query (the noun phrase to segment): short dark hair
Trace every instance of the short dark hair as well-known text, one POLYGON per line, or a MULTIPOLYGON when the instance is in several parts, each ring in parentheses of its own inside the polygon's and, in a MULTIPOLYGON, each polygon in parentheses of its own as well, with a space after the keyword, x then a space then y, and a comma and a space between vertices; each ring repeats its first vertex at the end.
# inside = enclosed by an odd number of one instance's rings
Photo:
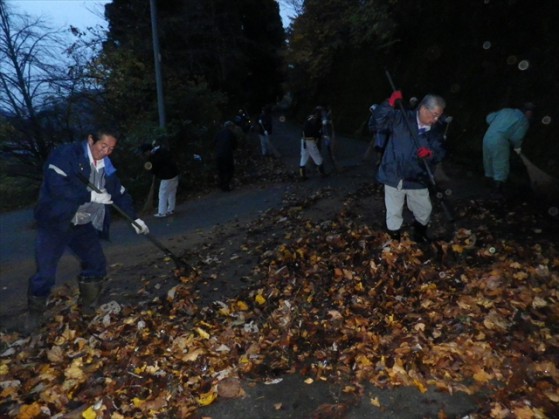
POLYGON ((103 128, 98 128, 95 132, 95 133, 90 134, 93 139, 93 143, 95 143, 100 140, 103 136, 111 136, 118 140, 120 136, 120 133, 116 128, 112 127, 101 127, 103 128))

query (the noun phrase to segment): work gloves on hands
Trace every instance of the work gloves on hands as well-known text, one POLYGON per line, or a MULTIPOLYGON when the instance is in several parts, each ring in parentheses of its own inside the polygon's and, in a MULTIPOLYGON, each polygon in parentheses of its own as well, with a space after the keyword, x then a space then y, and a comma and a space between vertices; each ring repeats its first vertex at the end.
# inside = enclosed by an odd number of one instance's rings
POLYGON ((112 204, 111 195, 105 191, 103 190, 99 193, 95 191, 91 191, 91 196, 90 201, 96 203, 103 204, 107 205, 112 204))
POLYGON ((389 103, 391 107, 393 107, 404 98, 401 91, 399 90, 395 90, 391 95, 388 100, 388 104, 389 103))
POLYGON ((137 234, 147 234, 149 233, 149 229, 145 222, 139 218, 137 218, 132 225, 135 230, 137 234))
POLYGON ((431 158, 433 155, 433 151, 430 149, 426 147, 420 147, 417 151, 417 156, 422 159, 431 158))
POLYGON ((519 155, 521 154, 522 150, 519 146, 518 148, 514 148, 514 151, 519 155))

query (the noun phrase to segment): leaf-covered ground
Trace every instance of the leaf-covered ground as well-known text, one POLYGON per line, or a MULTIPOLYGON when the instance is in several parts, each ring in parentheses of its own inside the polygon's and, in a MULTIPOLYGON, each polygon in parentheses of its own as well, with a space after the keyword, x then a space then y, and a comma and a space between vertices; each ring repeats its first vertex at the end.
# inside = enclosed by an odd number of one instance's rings
MULTIPOLYGON (((364 397, 364 384, 383 389, 408 386, 421 393, 430 390, 477 395, 477 406, 468 413, 471 418, 550 418, 559 417, 559 255, 556 248, 557 220, 525 204, 503 205, 497 201, 458 200, 458 221, 454 231, 435 216, 433 244, 418 246, 406 232, 400 242, 391 241, 382 228, 382 216, 375 224, 366 216, 369 202, 382 202, 381 192, 373 185, 364 185, 338 199, 339 192, 325 187, 303 198, 298 194, 286 195, 282 209, 272 210, 243 228, 244 235, 221 236, 184 254, 196 271, 176 281, 169 269, 169 262, 161 261, 159 275, 146 279, 134 305, 108 301, 91 321, 83 321, 76 307, 76 290, 69 285, 58 288, 49 305, 52 320, 32 338, 12 333, 0 334, 0 414, 7 417, 139 417, 186 417, 200 415, 203 408, 221 399, 243 398, 247 381, 273 383, 292 375, 302 376, 309 386, 335 382, 342 389, 344 402, 319 407, 311 417, 343 418, 352 403, 364 397), (339 200, 336 212, 320 211, 320 205, 331 200, 339 200)), ((371 413, 384 408, 379 398, 370 398, 371 413)), ((447 417, 443 408, 437 416, 447 417)), ((281 411, 281 404, 269 407, 281 411)))

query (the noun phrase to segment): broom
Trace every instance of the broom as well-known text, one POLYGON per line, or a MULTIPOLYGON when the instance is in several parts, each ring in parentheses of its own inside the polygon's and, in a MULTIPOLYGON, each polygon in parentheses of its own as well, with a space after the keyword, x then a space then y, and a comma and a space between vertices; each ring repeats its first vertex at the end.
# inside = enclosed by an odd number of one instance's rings
POLYGON ((549 175, 535 165, 523 154, 519 152, 519 155, 526 167, 531 184, 532 189, 536 194, 551 198, 559 198, 559 180, 549 175))

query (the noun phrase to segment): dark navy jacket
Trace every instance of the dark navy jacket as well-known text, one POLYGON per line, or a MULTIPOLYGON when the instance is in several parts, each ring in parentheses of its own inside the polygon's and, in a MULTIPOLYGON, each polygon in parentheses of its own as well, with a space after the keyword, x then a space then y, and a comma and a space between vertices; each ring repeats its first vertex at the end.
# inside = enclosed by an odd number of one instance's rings
MULTIPOLYGON (((71 226, 71 221, 80 205, 90 201, 91 193, 76 174, 80 173, 88 180, 90 176, 91 168, 87 150, 87 141, 61 145, 53 151, 45 163, 43 181, 40 190, 38 203, 35 208, 34 215, 39 227, 49 230, 66 232, 71 226)), ((105 156, 104 160, 105 168, 105 189, 110 194, 114 203, 133 219, 138 218, 133 207, 132 198, 121 184, 116 174, 116 170, 109 158, 105 156)), ((110 222, 110 209, 106 208, 103 229, 100 235, 104 238, 108 238, 108 234, 110 222)))
POLYGON ((385 101, 375 109, 376 129, 390 132, 389 137, 377 175, 377 180, 381 183, 396 188, 398 184, 403 179, 403 189, 422 189, 429 186, 429 179, 425 164, 417 155, 417 148, 426 147, 433 151, 433 157, 427 160, 432 173, 434 173, 435 165, 444 158, 445 152, 443 145, 443 135, 436 123, 426 134, 418 134, 417 110, 407 110, 403 113, 393 108, 385 101), (416 144, 407 126, 410 126, 417 140, 416 144), (408 119, 409 125, 404 119, 408 119))

